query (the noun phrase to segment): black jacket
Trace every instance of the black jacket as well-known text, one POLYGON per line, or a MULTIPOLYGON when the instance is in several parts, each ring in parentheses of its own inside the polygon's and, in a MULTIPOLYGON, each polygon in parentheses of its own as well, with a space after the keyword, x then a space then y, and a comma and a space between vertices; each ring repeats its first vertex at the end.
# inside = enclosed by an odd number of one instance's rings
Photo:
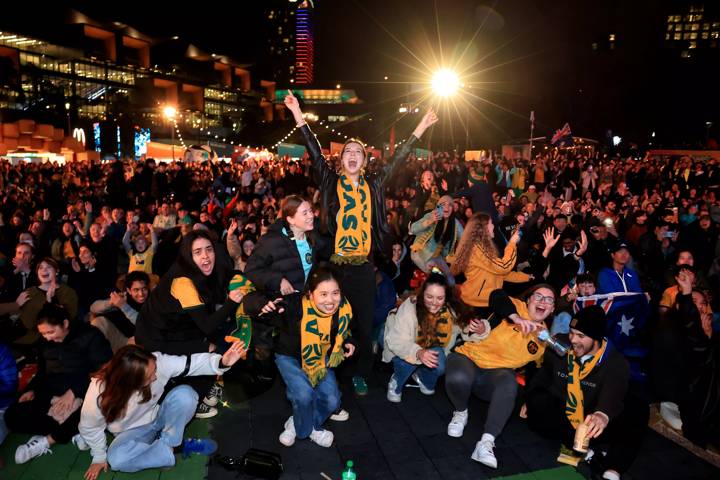
MULTIPOLYGON (((257 316, 259 312, 269 299, 261 293, 255 292, 246 296, 243 301, 247 313, 255 318, 257 322, 274 327, 276 334, 274 338, 274 350, 276 354, 290 356, 301 360, 301 344, 300 327, 302 316, 302 293, 296 293, 284 296, 283 300, 285 304, 283 313, 273 313, 257 316)), ((338 330, 338 315, 336 314, 333 318, 330 336, 332 342, 335 338, 338 330)), ((354 344, 352 337, 348 336, 344 343, 354 344)))
MULTIPOLYGON (((611 420, 615 418, 624 410, 624 399, 628 388, 629 376, 629 366, 627 360, 612 346, 608 344, 604 357, 581 383, 584 400, 584 415, 599 411, 605 413, 611 420)), ((542 367, 530 380, 526 395, 531 397, 535 391, 549 393, 559 399, 565 399, 567 395, 567 387, 568 367, 567 356, 560 357, 549 348, 545 350, 542 367)), ((568 339, 564 338, 564 343, 569 344, 568 339)))
POLYGON ((42 340, 40 345, 41 351, 41 356, 38 367, 38 373, 29 384, 25 391, 33 390, 45 392, 50 395, 55 396, 64 394, 68 389, 72 390, 75 397, 84 398, 90 379, 90 375, 96 371, 113 356, 109 343, 98 329, 83 322, 73 322, 67 337, 60 343, 42 340))
MULTIPOLYGON (((282 231, 285 226, 284 220, 278 220, 268 228, 267 233, 260 238, 248 260, 244 273, 257 289, 263 291, 267 296, 279 295, 280 287, 280 281, 285 277, 297 291, 303 292, 305 283, 305 276, 299 253, 294 240, 282 231)), ((327 252, 322 252, 325 243, 320 236, 311 231, 306 236, 312 247, 312 258, 310 263, 315 264, 327 252)))
MULTIPOLYGON (((372 254, 381 257, 388 257, 390 252, 390 230, 387 221, 384 190, 387 181, 402 167, 418 139, 412 134, 409 139, 397 150, 386 167, 376 174, 365 177, 370 189, 372 200, 371 238, 372 244, 372 254)), ((340 207, 340 202, 337 191, 338 174, 327 162, 322 153, 321 147, 316 137, 307 125, 303 125, 300 129, 312 160, 312 170, 314 180, 322 193, 322 207, 323 224, 327 226, 328 232, 334 239, 337 228, 337 214, 340 207)))

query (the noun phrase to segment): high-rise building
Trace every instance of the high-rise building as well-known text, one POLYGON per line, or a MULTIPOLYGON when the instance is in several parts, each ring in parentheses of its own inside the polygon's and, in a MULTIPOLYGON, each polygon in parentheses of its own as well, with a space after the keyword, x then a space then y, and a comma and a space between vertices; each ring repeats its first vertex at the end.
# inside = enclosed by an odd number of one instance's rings
POLYGON ((668 10, 666 26, 665 40, 668 45, 678 50, 682 58, 691 58, 696 51, 711 48, 718 48, 720 44, 720 11, 708 9, 702 4, 672 8, 668 10))
POLYGON ((296 26, 295 30, 296 38, 295 69, 295 83, 305 85, 314 83, 314 45, 313 12, 314 6, 312 0, 303 0, 298 6, 296 14, 296 26))
POLYGON ((269 0, 265 8, 264 15, 266 26, 264 35, 267 43, 267 56, 260 62, 265 64, 265 74, 279 85, 286 86, 292 84, 308 85, 314 83, 314 32, 313 23, 314 3, 310 0, 269 0))

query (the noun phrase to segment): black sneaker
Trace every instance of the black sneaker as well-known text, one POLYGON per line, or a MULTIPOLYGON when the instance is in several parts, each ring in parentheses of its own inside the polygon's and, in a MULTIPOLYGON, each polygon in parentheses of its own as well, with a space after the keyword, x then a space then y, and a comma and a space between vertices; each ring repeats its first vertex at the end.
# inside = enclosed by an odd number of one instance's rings
POLYGON ((222 398, 223 392, 223 386, 216 381, 212 386, 203 400, 204 404, 210 407, 216 407, 222 398))

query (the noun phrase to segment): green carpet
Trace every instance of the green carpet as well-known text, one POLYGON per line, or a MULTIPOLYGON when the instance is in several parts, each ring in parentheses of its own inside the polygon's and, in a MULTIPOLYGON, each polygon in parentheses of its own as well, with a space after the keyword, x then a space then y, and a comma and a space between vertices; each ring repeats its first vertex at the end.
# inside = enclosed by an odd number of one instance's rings
MULTIPOLYGON (((0 480, 81 480, 91 461, 89 451, 81 452, 73 444, 61 445, 55 445, 52 449, 53 453, 44 455, 22 465, 15 464, 14 453, 17 447, 29 439, 29 435, 10 434, 0 448, 0 480)), ((171 469, 152 469, 132 474, 112 472, 102 473, 98 479, 105 480, 123 480, 127 479, 138 480, 196 480, 205 478, 207 474, 207 456, 193 455, 186 459, 176 454, 177 464, 171 469)), ((193 420, 188 426, 185 433, 185 437, 208 437, 209 420, 193 420)))
POLYGON ((584 477, 576 471, 573 467, 566 466, 556 468, 509 476, 503 477, 497 477, 493 480, 569 480, 584 480, 584 477))

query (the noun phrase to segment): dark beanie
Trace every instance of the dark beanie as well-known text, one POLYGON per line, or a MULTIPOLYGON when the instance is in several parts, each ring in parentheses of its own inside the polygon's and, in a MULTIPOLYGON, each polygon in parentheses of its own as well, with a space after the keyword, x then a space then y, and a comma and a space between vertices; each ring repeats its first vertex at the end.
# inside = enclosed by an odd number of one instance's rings
POLYGON ((591 305, 581 310, 575 314, 570 324, 570 327, 597 341, 602 341, 605 335, 606 325, 606 317, 604 309, 597 305, 591 305))

